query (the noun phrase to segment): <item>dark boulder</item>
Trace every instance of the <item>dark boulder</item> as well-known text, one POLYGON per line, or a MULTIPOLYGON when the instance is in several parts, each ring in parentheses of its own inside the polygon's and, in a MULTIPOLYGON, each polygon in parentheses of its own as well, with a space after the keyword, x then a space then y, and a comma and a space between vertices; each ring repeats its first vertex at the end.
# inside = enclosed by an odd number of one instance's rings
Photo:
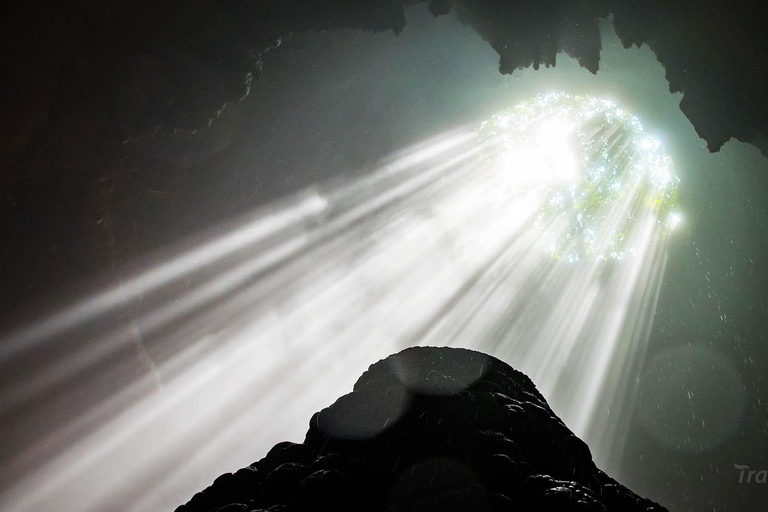
POLYGON ((312 510, 435 511, 557 510, 562 511, 660 511, 666 509, 631 492, 594 466, 589 448, 563 424, 528 377, 496 358, 465 349, 413 347, 373 364, 359 379, 352 392, 313 416, 303 444, 278 443, 262 460, 233 474, 224 475, 185 505, 178 507, 177 512, 312 510))

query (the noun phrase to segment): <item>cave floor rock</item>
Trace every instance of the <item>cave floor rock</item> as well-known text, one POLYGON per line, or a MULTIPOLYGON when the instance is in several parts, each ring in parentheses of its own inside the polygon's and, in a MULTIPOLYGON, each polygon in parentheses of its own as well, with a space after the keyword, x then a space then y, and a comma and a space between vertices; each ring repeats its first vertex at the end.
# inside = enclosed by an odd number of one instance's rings
POLYGON ((358 379, 353 391, 313 416, 304 443, 279 442, 263 459, 232 474, 222 475, 207 489, 195 495, 189 503, 178 508, 177 512, 208 512, 318 510, 415 511, 467 511, 540 510, 579 511, 664 511, 663 507, 630 491, 594 466, 588 446, 565 427, 527 376, 492 356, 457 348, 413 347, 375 363, 358 379))

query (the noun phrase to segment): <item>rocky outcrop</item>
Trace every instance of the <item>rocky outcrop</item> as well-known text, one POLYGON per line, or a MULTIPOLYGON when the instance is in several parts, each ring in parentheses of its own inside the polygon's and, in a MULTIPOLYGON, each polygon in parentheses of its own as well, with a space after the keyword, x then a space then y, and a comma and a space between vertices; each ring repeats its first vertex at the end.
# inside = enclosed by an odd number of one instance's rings
POLYGON ((598 511, 660 511, 664 508, 631 492, 595 467, 588 446, 574 435, 553 412, 529 378, 496 358, 465 349, 421 347, 407 349, 374 364, 360 377, 352 392, 313 416, 305 441, 300 444, 287 442, 276 445, 263 459, 233 474, 225 474, 176 512, 328 510, 391 511, 486 511, 521 510, 598 511))
POLYGON ((724 143, 733 138, 753 144, 768 156, 768 106, 764 99, 768 94, 768 38, 764 27, 768 19, 768 8, 764 2, 745 0, 732 2, 687 0, 672 2, 657 0, 638 2, 630 0, 611 0, 615 27, 625 46, 648 44, 664 67, 671 91, 684 93, 680 108, 712 151, 718 151, 724 143))

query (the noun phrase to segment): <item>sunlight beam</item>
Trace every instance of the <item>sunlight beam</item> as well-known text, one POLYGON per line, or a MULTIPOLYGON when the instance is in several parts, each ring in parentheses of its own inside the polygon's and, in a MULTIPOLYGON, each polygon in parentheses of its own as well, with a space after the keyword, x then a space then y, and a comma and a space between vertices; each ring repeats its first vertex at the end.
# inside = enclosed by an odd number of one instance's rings
POLYGON ((220 474, 249 464, 279 440, 301 440, 311 414, 350 390, 356 378, 373 362, 407 346, 431 344, 470 347, 499 357, 531 376, 560 417, 591 446, 597 463, 606 470, 621 448, 621 423, 630 413, 634 377, 641 363, 664 271, 667 237, 682 218, 676 208, 677 178, 670 158, 634 116, 605 100, 550 93, 518 105, 475 127, 463 127, 392 156, 376 170, 318 185, 259 210, 222 229, 211 231, 168 257, 146 265, 123 280, 13 332, 0 346, 0 370, 4 372, 0 413, 7 448, 0 452, 0 508, 12 512, 52 509, 148 511, 175 507, 220 474))

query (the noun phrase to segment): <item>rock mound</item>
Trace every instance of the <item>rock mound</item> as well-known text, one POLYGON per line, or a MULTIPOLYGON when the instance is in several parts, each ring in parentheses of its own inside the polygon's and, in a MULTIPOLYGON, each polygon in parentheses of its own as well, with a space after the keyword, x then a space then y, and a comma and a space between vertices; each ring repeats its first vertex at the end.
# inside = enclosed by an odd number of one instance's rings
POLYGON ((373 364, 359 379, 352 392, 313 416, 305 441, 301 444, 287 442, 276 445, 265 458, 233 474, 225 474, 176 512, 227 512, 324 510, 389 511, 494 511, 517 510, 600 511, 664 511, 662 507, 629 491, 596 467, 586 444, 574 435, 554 413, 528 377, 496 358, 467 349, 413 347, 373 364))

